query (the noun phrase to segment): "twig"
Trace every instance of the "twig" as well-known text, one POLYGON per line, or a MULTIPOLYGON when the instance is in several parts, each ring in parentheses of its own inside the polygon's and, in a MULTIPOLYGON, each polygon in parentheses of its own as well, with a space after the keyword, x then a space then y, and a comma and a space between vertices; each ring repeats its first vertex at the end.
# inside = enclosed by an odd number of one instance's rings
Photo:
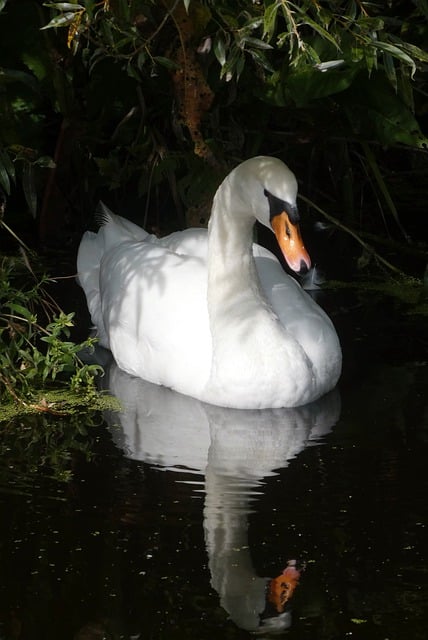
POLYGON ((382 264, 395 273, 403 275, 403 272, 377 253, 373 247, 365 242, 355 231, 345 225, 333 216, 332 216, 325 211, 308 198, 300 194, 299 195, 300 199, 320 213, 330 222, 355 239, 368 253, 376 258, 382 264))
POLYGON ((3 226, 17 241, 21 246, 22 247, 31 254, 32 252, 31 250, 8 225, 3 221, 5 220, 0 219, 0 226, 3 226))

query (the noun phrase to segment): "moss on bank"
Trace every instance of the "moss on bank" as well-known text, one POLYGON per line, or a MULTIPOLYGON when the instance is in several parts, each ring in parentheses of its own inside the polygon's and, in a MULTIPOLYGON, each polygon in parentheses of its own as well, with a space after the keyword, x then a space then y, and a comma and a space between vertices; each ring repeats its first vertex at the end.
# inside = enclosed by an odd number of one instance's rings
POLYGON ((44 390, 37 395, 31 402, 19 402, 12 400, 2 403, 0 410, 0 425, 6 421, 16 419, 22 416, 42 413, 54 416, 70 416, 78 414, 83 414, 89 411, 118 411, 121 409, 119 401, 112 396, 105 393, 95 391, 90 394, 78 394, 67 388, 58 388, 56 389, 44 390))

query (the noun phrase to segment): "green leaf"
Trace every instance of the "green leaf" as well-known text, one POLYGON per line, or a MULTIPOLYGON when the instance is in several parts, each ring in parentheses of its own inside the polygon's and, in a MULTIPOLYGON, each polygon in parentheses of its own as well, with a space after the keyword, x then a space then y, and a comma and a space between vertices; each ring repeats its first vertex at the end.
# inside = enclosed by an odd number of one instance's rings
POLYGON ((227 82, 231 80, 234 74, 238 80, 245 64, 245 58, 243 52, 238 48, 240 47, 234 46, 226 62, 223 66, 221 72, 221 78, 225 77, 227 82))
POLYGON ((252 57, 256 63, 271 73, 273 73, 274 69, 267 59, 263 52, 249 49, 248 52, 252 57))
POLYGON ((364 54, 366 65, 369 75, 371 74, 374 69, 377 69, 377 52, 375 48, 371 46, 366 46, 364 49, 364 54))
POLYGON ((137 62, 136 60, 137 67, 140 71, 142 70, 147 60, 147 55, 145 51, 143 50, 141 51, 140 51, 137 57, 137 62))
POLYGON ((25 319, 33 325, 37 320, 36 316, 27 308, 23 306, 16 303, 11 302, 6 305, 12 313, 13 312, 25 319))
POLYGON ((127 75, 131 78, 132 78, 138 81, 140 80, 140 77, 138 71, 133 64, 131 60, 129 60, 124 68, 126 68, 127 75))
POLYGON ((10 182, 9 175, 0 157, 0 184, 7 195, 10 195, 10 182))
POLYGON ((14 165, 9 156, 6 150, 0 148, 0 182, 8 195, 10 195, 10 178, 15 181, 15 170, 14 165))
POLYGON ((257 49, 267 50, 272 49, 274 48, 269 44, 260 39, 248 36, 244 36, 241 40, 241 42, 243 42, 257 49))
POLYGON ((393 58, 390 54, 384 52, 383 58, 384 66, 387 77, 393 87, 396 92, 397 90, 397 78, 396 71, 393 58))
POLYGON ((46 25, 40 28, 43 30, 50 28, 65 27, 70 25, 74 21, 75 17, 75 11, 69 12, 64 13, 55 17, 46 25))
POLYGON ((413 113, 415 112, 415 108, 413 88, 413 82, 401 67, 398 77, 398 81, 399 93, 400 97, 404 102, 407 108, 413 113))
POLYGON ((356 25, 365 33, 371 33, 381 31, 384 29, 384 19, 377 17, 363 16, 358 19, 356 25))
POLYGON ((22 51, 21 56, 22 61, 30 70, 36 77, 38 81, 43 81, 48 75, 50 71, 49 62, 48 56, 44 55, 44 52, 39 50, 35 51, 22 51))
POLYGON ((23 176, 22 181, 24 193, 29 210, 33 218, 37 217, 36 216, 37 210, 37 195, 35 183, 34 168, 33 163, 25 162, 23 169, 23 176))
POLYGON ((3 10, 6 5, 7 1, 8 0, 0 0, 0 13, 3 10))
POLYGON ((96 65, 103 60, 104 60, 106 53, 104 49, 105 48, 97 48, 94 52, 90 58, 89 63, 89 74, 93 74, 92 73, 96 65))
POLYGON ((185 8, 186 12, 188 13, 189 8, 191 0, 183 0, 183 1, 185 8))
POLYGON ((319 24, 315 21, 308 17, 307 13, 300 8, 296 7, 301 15, 302 17, 302 23, 308 25, 324 39, 333 44, 336 49, 340 51, 340 47, 338 41, 325 29, 319 24))
POLYGON ((215 38, 213 48, 215 56, 222 68, 226 61, 226 42, 224 36, 222 32, 218 32, 215 38))
POLYGON ((424 62, 428 62, 428 52, 427 52, 412 44, 406 42, 406 43, 402 42, 400 45, 403 50, 407 51, 410 56, 424 62))
POLYGON ((246 22, 242 30, 248 33, 251 31, 258 30, 263 24, 263 19, 260 17, 256 17, 250 18, 248 14, 246 14, 247 21, 246 22))
POLYGON ((390 54, 406 64, 411 67, 411 76, 413 77, 416 70, 416 65, 413 59, 407 54, 398 47, 389 43, 377 40, 372 40, 372 46, 390 54))
POLYGON ((171 69, 179 69, 180 67, 179 65, 172 60, 166 57, 162 56, 154 56, 153 59, 156 63, 166 68, 171 69))
POLYGON ((2 149, 0 149, 0 160, 1 160, 9 175, 14 181, 15 179, 15 168, 13 163, 9 155, 6 150, 2 149))
POLYGON ((122 49, 134 41, 134 36, 131 36, 127 35, 116 42, 114 46, 115 50, 119 52, 121 48, 122 49))
POLYGON ((428 138, 422 134, 418 124, 411 113, 407 110, 400 113, 381 113, 368 109, 365 114, 372 124, 378 138, 382 143, 390 145, 395 144, 403 144, 417 148, 428 148, 428 138))
POLYGON ((311 66, 306 65, 300 67, 288 75, 287 86, 290 96, 299 107, 305 106, 314 100, 340 93, 350 87, 359 69, 357 65, 336 69, 335 68, 323 72, 311 66))
POLYGON ((42 5, 44 6, 56 9, 60 11, 65 12, 71 11, 73 12, 85 10, 85 7, 79 4, 63 2, 47 2, 42 5))
POLYGON ((260 93, 260 97, 267 102, 277 107, 284 107, 289 101, 286 89, 286 85, 283 79, 283 74, 279 71, 275 71, 272 75, 268 77, 260 93))
POLYGON ((56 165, 53 159, 49 156, 40 156, 34 163, 34 164, 43 168, 48 168, 52 169, 56 167, 56 165))
POLYGON ((277 14, 279 7, 279 5, 276 1, 265 8, 264 17, 264 27, 263 36, 267 36, 269 40, 272 38, 275 31, 276 25, 277 14))

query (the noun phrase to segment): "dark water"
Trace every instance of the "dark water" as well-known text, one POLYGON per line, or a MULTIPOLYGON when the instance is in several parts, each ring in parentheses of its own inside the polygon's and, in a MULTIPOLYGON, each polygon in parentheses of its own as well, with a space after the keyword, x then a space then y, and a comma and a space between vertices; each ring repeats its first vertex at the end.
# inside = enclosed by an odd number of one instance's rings
POLYGON ((127 413, 105 416, 105 421, 88 428, 92 460, 80 452, 71 454, 72 481, 62 484, 28 467, 23 473, 11 443, 0 464, 0 640, 23 639, 243 639, 255 634, 262 639, 276 632, 292 639, 425 640, 428 636, 428 445, 427 355, 428 335, 425 319, 409 316, 390 301, 367 298, 325 300, 336 312, 334 317, 343 345, 345 364, 339 390, 314 405, 294 410, 242 412, 207 406, 130 378, 112 367, 106 384, 121 398, 127 413))

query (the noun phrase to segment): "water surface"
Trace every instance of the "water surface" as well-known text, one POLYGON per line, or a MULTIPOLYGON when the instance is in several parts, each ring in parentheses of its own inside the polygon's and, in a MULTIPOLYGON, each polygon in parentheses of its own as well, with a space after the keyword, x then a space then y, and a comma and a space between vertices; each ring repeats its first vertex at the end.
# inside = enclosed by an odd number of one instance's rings
POLYGON ((104 383, 122 400, 125 412, 107 415, 88 428, 91 460, 82 452, 71 453, 72 481, 61 484, 35 464, 24 467, 11 442, 0 463, 0 639, 196 639, 268 637, 276 633, 292 639, 426 639, 428 616, 428 482, 426 473, 428 448, 427 355, 428 334, 425 321, 398 312, 389 301, 368 298, 326 300, 336 311, 334 318, 343 344, 345 368, 338 390, 315 404, 292 410, 239 412, 206 405, 128 377, 113 366, 104 383))

